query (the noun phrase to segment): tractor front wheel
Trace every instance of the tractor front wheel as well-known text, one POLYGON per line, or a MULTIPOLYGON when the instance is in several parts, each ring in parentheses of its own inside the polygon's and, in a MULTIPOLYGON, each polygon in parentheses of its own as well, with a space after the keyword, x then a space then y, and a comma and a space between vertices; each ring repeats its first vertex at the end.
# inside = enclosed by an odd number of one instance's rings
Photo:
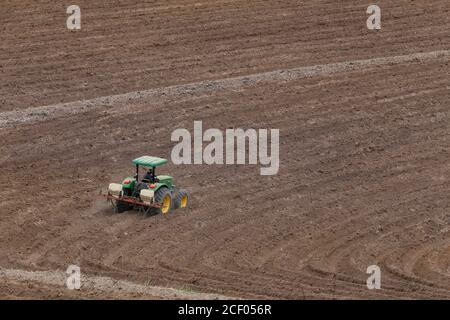
POLYGON ((159 205, 160 205, 160 207, 156 209, 157 213, 163 214, 167 214, 171 212, 173 205, 172 193, 171 192, 168 188, 162 187, 156 191, 154 198, 155 203, 159 205))

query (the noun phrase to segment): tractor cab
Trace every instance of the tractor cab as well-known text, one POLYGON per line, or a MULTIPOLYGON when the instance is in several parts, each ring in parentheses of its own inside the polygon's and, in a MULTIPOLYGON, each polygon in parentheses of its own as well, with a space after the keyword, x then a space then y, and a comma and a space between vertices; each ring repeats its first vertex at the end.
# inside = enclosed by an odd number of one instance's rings
POLYGON ((161 180, 166 181, 173 181, 172 177, 168 176, 162 176, 164 175, 158 176, 156 174, 156 167, 162 166, 168 162, 166 159, 156 157, 148 156, 143 156, 133 160, 132 163, 136 165, 136 173, 134 178, 137 183, 142 182, 152 184, 160 183, 161 180), (142 167, 147 171, 141 180, 139 182, 139 168, 142 167))
POLYGON ((157 189, 161 186, 165 186, 172 189, 173 183, 173 179, 171 176, 161 175, 156 175, 156 167, 162 166, 168 162, 166 159, 149 156, 143 156, 132 160, 132 162, 136 169, 134 177, 129 177, 123 180, 122 185, 123 188, 131 191, 135 189, 138 185, 143 186, 150 189, 157 189), (140 179, 140 170, 145 172, 140 179))

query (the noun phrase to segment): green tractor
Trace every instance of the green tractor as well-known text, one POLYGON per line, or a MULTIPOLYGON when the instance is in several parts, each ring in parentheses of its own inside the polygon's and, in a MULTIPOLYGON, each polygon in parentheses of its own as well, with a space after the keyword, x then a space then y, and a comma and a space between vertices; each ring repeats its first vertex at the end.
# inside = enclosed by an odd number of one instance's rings
POLYGON ((166 214, 170 213, 172 209, 187 208, 189 200, 189 195, 187 191, 183 189, 178 189, 173 183, 173 177, 165 175, 156 175, 155 168, 169 162, 165 159, 148 156, 143 156, 131 161, 136 167, 136 173, 134 177, 129 177, 123 180, 122 184, 112 183, 109 185, 107 198, 111 203, 115 212, 120 213, 133 209, 137 209, 145 214, 166 214), (143 178, 139 180, 139 170, 141 166, 146 172, 143 178))

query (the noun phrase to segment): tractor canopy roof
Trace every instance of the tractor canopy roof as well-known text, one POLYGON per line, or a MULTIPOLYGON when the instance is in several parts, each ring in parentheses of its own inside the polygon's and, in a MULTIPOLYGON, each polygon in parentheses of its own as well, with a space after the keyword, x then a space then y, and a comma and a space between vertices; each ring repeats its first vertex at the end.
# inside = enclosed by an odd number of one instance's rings
POLYGON ((161 158, 149 156, 142 156, 140 157, 135 159, 131 162, 137 165, 139 165, 147 167, 157 167, 163 165, 168 162, 168 160, 161 158))

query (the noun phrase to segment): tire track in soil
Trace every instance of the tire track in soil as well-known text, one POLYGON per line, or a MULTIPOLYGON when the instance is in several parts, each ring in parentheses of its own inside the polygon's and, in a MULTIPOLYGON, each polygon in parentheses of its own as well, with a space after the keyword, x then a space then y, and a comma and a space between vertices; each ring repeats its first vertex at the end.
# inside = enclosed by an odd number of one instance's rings
MULTIPOLYGON (((80 291, 71 291, 76 293, 85 291, 92 292, 100 292, 119 297, 129 294, 143 298, 156 299, 205 300, 225 300, 236 299, 227 296, 196 292, 188 292, 185 290, 146 285, 139 284, 127 281, 114 279, 109 277, 97 276, 90 276, 81 273, 81 286, 80 291)), ((40 283, 50 287, 54 286, 57 289, 66 288, 66 282, 69 274, 59 271, 33 271, 13 269, 8 269, 0 268, 0 279, 3 283, 12 282, 18 283, 26 287, 31 283, 40 283)))
POLYGON ((439 60, 448 61, 450 57, 450 50, 442 50, 423 53, 418 53, 399 56, 376 58, 371 59, 350 61, 338 63, 288 69, 218 80, 203 81, 189 84, 172 86, 163 88, 146 90, 67 103, 31 108, 15 111, 0 112, 0 128, 15 126, 24 123, 31 123, 50 120, 60 117, 72 116, 80 113, 87 112, 100 108, 114 109, 114 104, 121 104, 130 103, 134 100, 141 99, 146 99, 150 101, 157 100, 161 102, 168 98, 182 98, 187 96, 202 95, 211 95, 220 91, 237 91, 252 87, 274 83, 286 82, 316 76, 324 76, 344 72, 360 71, 364 69, 368 71, 373 68, 408 63, 423 63, 429 61, 439 60))

